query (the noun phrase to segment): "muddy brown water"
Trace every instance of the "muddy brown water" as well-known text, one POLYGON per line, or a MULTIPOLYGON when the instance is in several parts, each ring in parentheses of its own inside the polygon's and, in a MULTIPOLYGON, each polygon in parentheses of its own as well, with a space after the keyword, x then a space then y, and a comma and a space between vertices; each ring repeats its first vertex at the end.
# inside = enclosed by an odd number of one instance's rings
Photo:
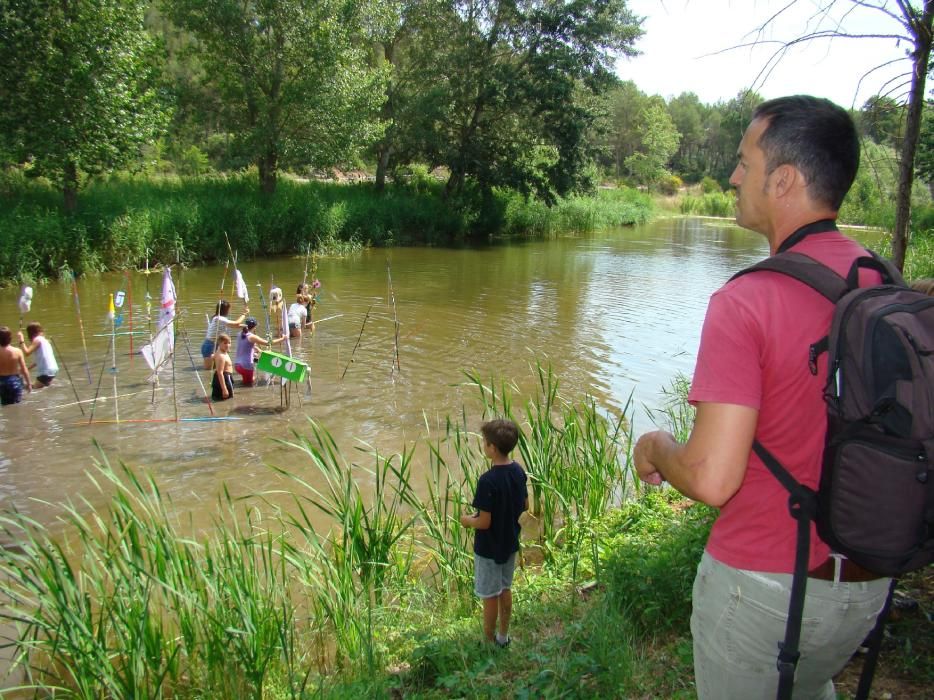
MULTIPOLYGON (((131 272, 86 277, 78 281, 81 321, 79 325, 71 286, 59 281, 36 287, 28 320, 39 320, 58 348, 62 370, 52 386, 26 396, 21 404, 0 409, 0 509, 16 508, 54 529, 56 509, 47 504, 84 498, 95 507, 107 502, 86 476, 100 449, 108 459, 150 472, 175 508, 190 512, 208 524, 224 484, 236 496, 288 487, 268 467, 272 464, 314 477, 308 458, 276 441, 307 431, 309 417, 331 432, 347 459, 370 467, 372 462, 358 447, 392 454, 425 435, 437 435, 446 415, 459 415, 463 406, 476 406, 476 389, 466 383, 465 369, 489 379, 514 381, 523 393, 536 386, 535 360, 552 365, 565 396, 593 395, 601 407, 618 413, 633 394, 637 434, 652 427, 643 407, 660 403, 660 392, 677 372, 691 374, 707 297, 735 271, 766 254, 765 239, 720 220, 665 219, 646 225, 546 241, 477 248, 397 248, 317 260, 317 275, 323 283, 316 333, 293 343, 294 354, 311 364, 310 383, 293 387, 287 409, 275 384, 236 390, 233 400, 212 406, 223 420, 170 422, 175 418, 210 418, 201 383, 209 390, 210 373, 202 369, 199 348, 224 275, 223 265, 174 270, 180 331, 175 364, 162 371, 156 392, 146 380, 148 369, 138 351, 147 340, 146 293, 158 307, 162 275, 131 272), (113 357, 107 312, 108 295, 123 290, 126 297, 113 357)), ((304 258, 274 258, 241 263, 240 269, 251 293, 250 307, 263 334, 266 324, 257 286, 280 285, 289 301, 304 273, 304 258)), ((0 324, 19 327, 18 288, 0 289, 0 324)), ((224 297, 233 296, 229 272, 224 297)))

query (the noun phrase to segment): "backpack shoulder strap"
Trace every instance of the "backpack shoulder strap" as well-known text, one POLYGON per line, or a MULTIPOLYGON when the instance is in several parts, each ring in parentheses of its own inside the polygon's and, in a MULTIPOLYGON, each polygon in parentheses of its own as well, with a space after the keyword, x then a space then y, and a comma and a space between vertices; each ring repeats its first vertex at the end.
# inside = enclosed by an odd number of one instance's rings
POLYGON ((745 274, 761 270, 776 272, 789 276, 807 285, 835 304, 851 287, 848 281, 823 264, 811 257, 796 252, 783 252, 769 257, 735 274, 731 279, 735 279, 745 274))
POLYGON ((867 250, 870 256, 855 258, 847 276, 847 282, 851 289, 858 287, 858 274, 860 268, 872 269, 877 271, 881 274, 883 284, 889 284, 904 287, 908 286, 907 285, 901 273, 895 265, 889 260, 871 250, 867 250))

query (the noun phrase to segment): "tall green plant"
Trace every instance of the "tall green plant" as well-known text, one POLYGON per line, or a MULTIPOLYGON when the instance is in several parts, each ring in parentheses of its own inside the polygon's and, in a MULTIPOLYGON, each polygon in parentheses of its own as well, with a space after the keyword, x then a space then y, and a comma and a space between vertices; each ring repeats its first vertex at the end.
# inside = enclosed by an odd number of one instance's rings
MULTIPOLYGON (((339 600, 325 600, 323 604, 341 640, 341 627, 360 604, 364 606, 367 621, 362 648, 371 666, 375 663, 372 622, 373 608, 382 602, 388 577, 397 561, 394 548, 412 525, 413 517, 403 513, 403 504, 411 501, 411 450, 387 458, 374 451, 375 468, 371 471, 346 462, 342 457, 332 436, 314 422, 310 420, 311 438, 293 431, 294 441, 279 441, 306 455, 325 481, 321 491, 308 480, 294 473, 275 467, 276 471, 298 483, 304 491, 294 495, 299 507, 299 516, 288 516, 317 553, 318 572, 329 581, 339 600), (310 505, 329 517, 336 524, 323 541, 316 535, 304 505, 310 505), (364 478, 372 483, 374 490, 372 500, 364 497, 358 482, 364 478)), ((356 636, 345 637, 345 652, 354 659, 361 649, 356 636)), ((319 589, 319 593, 327 596, 327 591, 319 589)))

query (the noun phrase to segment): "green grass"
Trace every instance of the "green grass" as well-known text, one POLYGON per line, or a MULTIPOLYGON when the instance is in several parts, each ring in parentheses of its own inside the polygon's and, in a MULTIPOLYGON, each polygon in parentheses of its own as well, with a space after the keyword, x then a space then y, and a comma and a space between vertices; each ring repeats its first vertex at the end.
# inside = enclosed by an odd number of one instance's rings
POLYGON ((683 614, 684 596, 707 524, 672 496, 632 488, 629 418, 598 412, 592 399, 567 400, 551 370, 538 366, 539 391, 521 400, 510 386, 468 378, 483 398, 481 416, 445 420, 437 433, 390 456, 363 448, 364 462, 346 460, 324 428, 310 422, 308 432, 286 442, 300 457, 288 470, 272 467, 292 483, 293 507, 283 511, 267 493, 234 501, 225 490, 219 498, 212 529, 193 537, 194 527, 176 516, 153 479, 101 455, 89 476, 111 500, 96 510, 84 501, 59 505, 63 534, 57 537, 21 513, 5 513, 0 518, 5 540, 19 545, 0 550, 0 615, 17 630, 10 642, 23 689, 63 697, 161 698, 248 697, 292 698, 381 696, 402 692, 407 697, 586 697, 617 694, 620 688, 667 693, 691 680, 642 676, 639 658, 660 642, 661 624, 647 637, 645 611, 636 616, 624 601, 647 592, 633 558, 654 557, 650 566, 673 572, 677 580, 652 592, 653 609, 683 614), (470 535, 457 521, 485 462, 475 427, 490 415, 513 415, 523 427, 521 455, 539 492, 541 508, 557 520, 529 545, 515 584, 514 645, 506 654, 481 644, 479 606, 473 595, 470 535), (429 461, 426 489, 417 485, 409 467, 420 449, 429 461), (673 534, 652 552, 649 543, 663 528, 673 534), (315 531, 320 512, 334 524, 327 532, 315 531), (560 470, 535 459, 544 454, 562 462, 560 470), (616 510, 623 492, 632 492, 637 500, 616 510))
POLYGON ((57 277, 70 270, 77 274, 143 266, 145 261, 190 264, 223 260, 227 254, 227 238, 243 260, 270 255, 304 253, 309 246, 320 253, 338 253, 363 247, 422 244, 437 245, 507 236, 543 237, 557 232, 646 221, 652 207, 646 197, 631 190, 600 192, 597 197, 566 199, 553 208, 508 191, 496 191, 489 198, 470 191, 454 202, 443 199, 441 183, 429 180, 416 187, 402 181, 379 194, 370 183, 343 184, 282 178, 274 195, 259 193, 254 173, 192 177, 152 177, 117 175, 92 181, 80 194, 78 212, 68 217, 61 211, 60 194, 40 180, 27 180, 16 170, 0 175, 0 281, 32 282, 57 277))

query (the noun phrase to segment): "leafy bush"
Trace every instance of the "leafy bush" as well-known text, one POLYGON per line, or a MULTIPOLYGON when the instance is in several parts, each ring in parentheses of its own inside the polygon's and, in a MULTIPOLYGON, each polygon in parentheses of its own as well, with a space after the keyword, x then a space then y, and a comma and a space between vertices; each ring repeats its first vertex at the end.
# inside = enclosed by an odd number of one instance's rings
POLYGON ((732 217, 735 211, 735 199, 732 192, 710 192, 699 196, 687 195, 682 198, 679 205, 681 213, 705 216, 732 217))
POLYGON ((716 511, 710 507, 689 502, 671 488, 648 489, 638 500, 625 505, 614 517, 619 533, 605 544, 605 551, 610 552, 603 566, 609 600, 630 618, 636 629, 644 633, 672 631, 685 634, 689 628, 693 581, 716 511))
POLYGON ((723 191, 719 183, 713 178, 709 176, 704 176, 700 183, 701 190, 703 194, 718 193, 723 191))
POLYGON ((673 195, 677 193, 683 185, 681 178, 676 175, 670 173, 666 173, 659 178, 657 185, 660 192, 667 195, 673 195))

